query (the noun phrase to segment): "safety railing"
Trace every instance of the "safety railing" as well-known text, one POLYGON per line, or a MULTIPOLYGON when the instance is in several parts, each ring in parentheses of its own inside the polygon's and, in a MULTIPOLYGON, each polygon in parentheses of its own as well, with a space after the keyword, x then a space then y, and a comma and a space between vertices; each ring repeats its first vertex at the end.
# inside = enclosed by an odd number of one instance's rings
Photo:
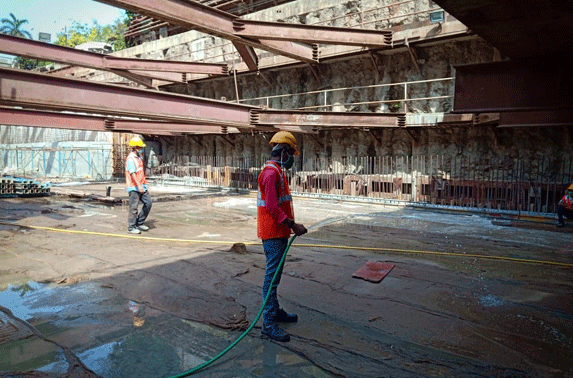
POLYGON ((416 108, 424 108, 428 102, 437 101, 434 105, 435 112, 450 112, 453 104, 454 90, 454 77, 443 78, 363 86, 346 87, 279 95, 250 98, 240 100, 240 103, 271 108, 288 109, 293 107, 300 110, 358 110, 377 110, 371 108, 383 106, 387 108, 383 110, 407 112, 416 108), (353 98, 368 98, 381 98, 380 100, 364 101, 352 101, 353 98), (309 106, 296 106, 297 103, 307 103, 313 102, 321 105, 309 106), (429 96, 424 95, 429 92, 431 86, 431 92, 441 92, 443 95, 429 96))
MULTIPOLYGON (((565 160, 548 157, 535 159, 495 158, 475 158, 470 156, 421 155, 417 156, 395 156, 332 158, 308 158, 298 162, 288 173, 291 190, 297 193, 345 198, 365 198, 452 207, 465 207, 537 213, 555 213, 557 203, 566 189, 573 181, 573 159, 565 160)), ((181 156, 177 161, 151 169, 151 177, 156 179, 185 178, 172 181, 197 186, 215 186, 257 190, 257 177, 266 161, 254 158, 193 157, 181 156)))

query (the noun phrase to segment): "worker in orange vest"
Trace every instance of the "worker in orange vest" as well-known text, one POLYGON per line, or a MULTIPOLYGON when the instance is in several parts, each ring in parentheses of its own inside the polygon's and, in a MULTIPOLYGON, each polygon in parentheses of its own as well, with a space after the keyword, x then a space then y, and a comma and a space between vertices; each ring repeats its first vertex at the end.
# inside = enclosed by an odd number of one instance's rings
POLYGON ((565 194, 559 202, 557 214, 558 214, 558 223, 557 227, 564 227, 564 216, 571 220, 573 217, 573 183, 567 189, 565 194))
POLYGON ((126 187, 129 197, 128 231, 134 234, 138 234, 149 229, 144 223, 152 207, 152 202, 148 190, 143 161, 140 155, 140 150, 146 146, 142 139, 138 136, 134 136, 129 143, 132 149, 126 160, 125 174, 126 180, 126 187), (141 212, 137 212, 140 201, 143 205, 141 212))
MULTIPOLYGON (((267 295, 272 279, 286 250, 291 231, 298 236, 305 234, 307 230, 304 225, 295 223, 291 197, 287 180, 284 170, 290 169, 294 162, 294 155, 299 155, 296 145, 296 139, 290 132, 278 131, 269 142, 272 147, 271 158, 265 165, 258 178, 258 198, 257 202, 258 214, 258 237, 262 239, 266 260, 266 266, 263 287, 263 302, 267 295)), ((289 314, 280 307, 278 302, 277 291, 282 272, 280 270, 270 290, 269 298, 263 310, 263 325, 261 334, 275 340, 285 342, 290 341, 290 335, 277 326, 277 322, 297 322, 299 317, 295 314, 289 314)))

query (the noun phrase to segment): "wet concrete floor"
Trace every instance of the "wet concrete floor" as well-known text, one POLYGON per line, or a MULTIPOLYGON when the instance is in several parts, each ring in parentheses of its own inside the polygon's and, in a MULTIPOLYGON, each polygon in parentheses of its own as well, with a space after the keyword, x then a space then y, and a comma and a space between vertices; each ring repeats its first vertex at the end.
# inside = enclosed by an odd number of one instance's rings
MULTIPOLYGON (((214 377, 573 377, 573 226, 554 230, 553 225, 495 219, 467 213, 457 214, 371 204, 321 200, 294 197, 296 219, 312 227, 308 235, 296 239, 289 252, 278 295, 285 310, 299 313, 300 322, 284 326, 292 338, 290 343, 276 343, 260 337, 260 323, 225 356, 192 376, 214 377), (368 260, 395 263, 394 269, 378 284, 351 277, 368 260)), ((261 289, 265 257, 256 237, 256 198, 252 195, 197 193, 174 201, 162 191, 151 191, 155 201, 148 223, 151 230, 140 237, 126 234, 126 208, 64 197, 0 200, 0 376, 91 377, 174 377, 212 358, 234 341, 256 316, 262 301, 261 289), (240 241, 247 248, 230 248, 240 241)), ((105 190, 104 186, 93 186, 92 191, 105 190)))
MULTIPOLYGON (((72 350, 87 369, 102 377, 168 377, 188 370, 205 362, 226 348, 237 337, 237 332, 225 331, 209 325, 182 319, 128 300, 116 294, 113 289, 91 282, 84 282, 64 286, 31 282, 24 285, 10 287, 0 294, 0 303, 9 304, 13 316, 4 316, 2 320, 13 329, 0 346, 0 372, 29 371, 66 375, 70 365, 64 353, 65 349, 72 350), (38 337, 28 330, 33 327, 44 336, 38 337)), ((249 377, 253 376, 270 377, 276 376, 325 377, 331 376, 299 356, 275 344, 257 338, 254 331, 252 336, 245 339, 228 354, 232 364, 219 364, 194 375, 209 377, 249 377)))

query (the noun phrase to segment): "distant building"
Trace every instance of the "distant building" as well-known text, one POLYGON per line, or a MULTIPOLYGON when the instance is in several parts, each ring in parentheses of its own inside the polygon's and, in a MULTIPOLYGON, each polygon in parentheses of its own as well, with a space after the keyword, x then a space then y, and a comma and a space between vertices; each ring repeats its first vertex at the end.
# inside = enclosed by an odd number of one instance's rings
POLYGON ((44 42, 49 43, 51 42, 51 34, 42 32, 39 32, 38 39, 40 42, 44 42))
POLYGON ((0 66, 3 67, 12 67, 13 58, 12 56, 0 54, 0 66))
POLYGON ((113 51, 113 47, 111 44, 104 42, 88 42, 75 46, 76 49, 104 54, 112 53, 113 51))

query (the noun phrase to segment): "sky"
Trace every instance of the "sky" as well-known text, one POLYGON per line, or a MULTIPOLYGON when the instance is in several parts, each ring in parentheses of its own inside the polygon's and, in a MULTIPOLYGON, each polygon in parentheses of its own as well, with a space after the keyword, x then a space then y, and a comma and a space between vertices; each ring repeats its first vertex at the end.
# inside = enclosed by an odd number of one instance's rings
POLYGON ((76 22, 89 25, 90 27, 95 19, 101 26, 112 24, 117 18, 123 18, 125 11, 93 0, 0 0, 0 18, 10 18, 8 14, 13 13, 16 18, 20 20, 25 19, 29 21, 20 28, 30 32, 36 41, 38 38, 38 32, 50 33, 52 44, 56 39, 56 35, 64 30, 64 28, 69 28, 76 22))

